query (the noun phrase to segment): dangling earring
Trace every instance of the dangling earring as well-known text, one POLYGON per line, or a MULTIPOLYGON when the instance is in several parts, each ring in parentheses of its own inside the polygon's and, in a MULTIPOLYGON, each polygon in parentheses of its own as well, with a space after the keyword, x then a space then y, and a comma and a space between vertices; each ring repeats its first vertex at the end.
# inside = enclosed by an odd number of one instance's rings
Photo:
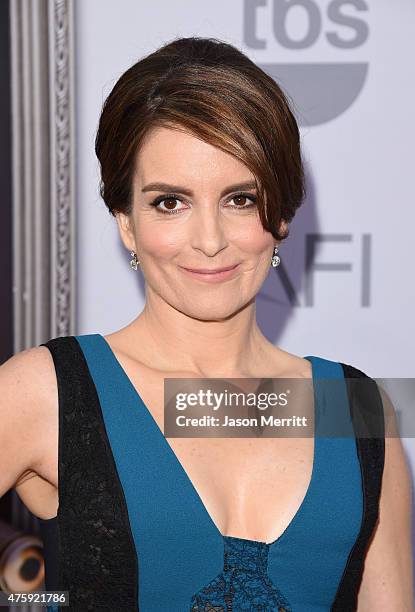
POLYGON ((137 256, 135 252, 131 250, 130 255, 134 258, 130 261, 130 265, 133 270, 137 270, 138 266, 140 262, 137 258, 137 256))
POLYGON ((277 245, 276 247, 275 245, 273 255, 271 260, 271 264, 273 267, 277 267, 280 263, 280 257, 277 255, 278 249, 277 245))

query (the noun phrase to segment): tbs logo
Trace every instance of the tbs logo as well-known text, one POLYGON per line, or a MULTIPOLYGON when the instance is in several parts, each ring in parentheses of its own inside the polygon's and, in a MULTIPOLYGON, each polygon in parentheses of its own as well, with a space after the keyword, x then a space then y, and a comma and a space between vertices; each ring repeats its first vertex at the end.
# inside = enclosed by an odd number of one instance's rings
POLYGON ((368 11, 368 3, 364 0, 330 0, 324 10, 316 0, 244 0, 244 43, 248 50, 266 49, 274 40, 284 52, 301 50, 303 59, 304 51, 322 43, 326 45, 326 56, 332 56, 331 49, 335 50, 335 61, 319 62, 315 61, 258 63, 260 67, 277 81, 295 102, 296 117, 299 124, 308 126, 321 124, 336 118, 351 106, 363 88, 368 72, 368 62, 350 60, 353 50, 365 44, 369 36, 369 28, 365 19, 368 11), (274 39, 270 42, 259 34, 259 24, 266 18, 274 39), (294 37, 289 27, 301 21, 302 35, 294 37))

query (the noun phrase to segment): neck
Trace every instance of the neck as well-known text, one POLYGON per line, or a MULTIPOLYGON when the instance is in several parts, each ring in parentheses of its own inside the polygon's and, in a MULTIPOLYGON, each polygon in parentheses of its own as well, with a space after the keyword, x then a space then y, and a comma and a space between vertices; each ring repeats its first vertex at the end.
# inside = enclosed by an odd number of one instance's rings
POLYGON ((129 325, 130 340, 134 344, 134 335, 145 348, 146 355, 154 357, 155 362, 160 369, 186 371, 202 376, 244 376, 250 376, 253 364, 266 363, 272 350, 275 357, 276 347, 268 341, 257 326, 255 300, 230 317, 220 320, 202 320, 191 317, 174 308, 163 300, 148 296, 143 313, 129 325))

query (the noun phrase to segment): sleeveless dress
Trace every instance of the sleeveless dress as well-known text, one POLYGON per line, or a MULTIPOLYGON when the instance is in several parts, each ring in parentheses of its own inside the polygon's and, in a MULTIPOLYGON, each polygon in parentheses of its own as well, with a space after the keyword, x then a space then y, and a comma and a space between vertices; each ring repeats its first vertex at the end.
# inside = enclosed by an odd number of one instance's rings
POLYGON ((320 435, 333 407, 319 389, 319 379, 344 379, 343 391, 336 396, 336 408, 354 428, 354 415, 363 412, 367 403, 383 417, 382 403, 375 381, 369 397, 362 397, 348 385, 352 377, 373 380, 353 366, 315 356, 304 357, 312 363, 315 418, 314 456, 311 480, 305 496, 294 517, 281 535, 272 543, 221 535, 187 474, 104 337, 98 333, 54 338, 43 344, 51 351, 56 372, 59 397, 59 505, 57 517, 39 521, 45 548, 45 589, 69 591, 69 607, 49 606, 48 611, 168 612, 243 611, 268 612, 355 611, 366 549, 378 517, 380 489, 384 464, 384 438, 324 437, 320 435))

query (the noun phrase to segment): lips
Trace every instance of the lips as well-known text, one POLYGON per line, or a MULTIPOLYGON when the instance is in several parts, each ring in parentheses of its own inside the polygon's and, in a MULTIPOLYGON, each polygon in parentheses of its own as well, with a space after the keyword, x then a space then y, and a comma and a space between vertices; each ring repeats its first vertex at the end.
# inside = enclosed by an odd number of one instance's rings
POLYGON ((235 265, 228 266, 223 268, 213 269, 203 269, 183 268, 191 272, 193 272, 201 274, 214 274, 227 271, 232 269, 234 268, 239 264, 235 264, 235 265))

